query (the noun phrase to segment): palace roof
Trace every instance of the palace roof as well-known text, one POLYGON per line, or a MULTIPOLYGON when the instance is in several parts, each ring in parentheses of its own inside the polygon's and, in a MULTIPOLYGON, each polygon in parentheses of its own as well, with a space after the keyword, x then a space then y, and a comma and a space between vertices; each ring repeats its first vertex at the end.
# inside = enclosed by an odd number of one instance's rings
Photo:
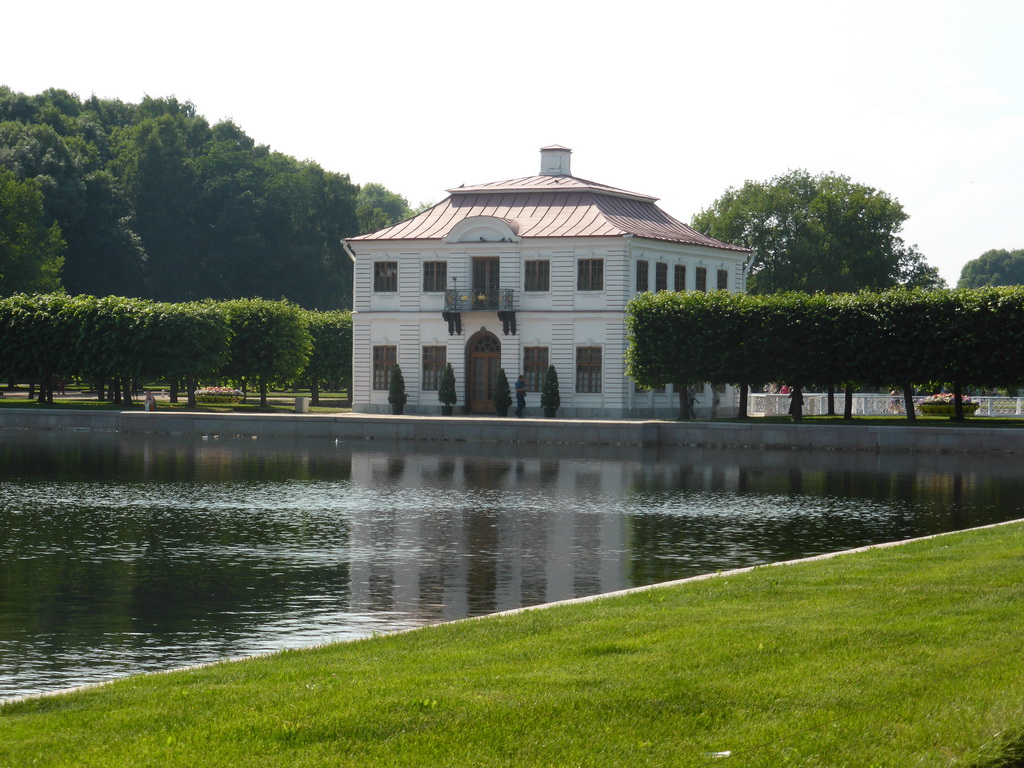
MULTIPOLYGON (((561 173, 555 172, 509 180, 449 189, 449 198, 407 220, 375 232, 351 238, 355 241, 434 240, 444 239, 456 224, 468 218, 484 216, 503 220, 519 238, 609 237, 630 235, 648 239, 701 246, 731 251, 748 252, 747 248, 722 242, 702 234, 667 214, 656 205, 657 198, 635 193, 561 173)), ((553 150, 570 151, 560 147, 550 147, 541 151, 553 150)))

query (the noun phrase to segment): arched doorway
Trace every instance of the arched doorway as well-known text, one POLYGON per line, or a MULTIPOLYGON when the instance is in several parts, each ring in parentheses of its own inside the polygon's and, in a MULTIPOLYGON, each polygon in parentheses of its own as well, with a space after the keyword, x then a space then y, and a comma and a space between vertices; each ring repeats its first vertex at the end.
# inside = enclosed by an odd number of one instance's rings
POLYGON ((494 386, 500 364, 501 343, 495 335, 487 331, 481 331, 470 339, 467 345, 467 401, 469 413, 486 413, 494 410, 492 399, 494 390, 494 386))

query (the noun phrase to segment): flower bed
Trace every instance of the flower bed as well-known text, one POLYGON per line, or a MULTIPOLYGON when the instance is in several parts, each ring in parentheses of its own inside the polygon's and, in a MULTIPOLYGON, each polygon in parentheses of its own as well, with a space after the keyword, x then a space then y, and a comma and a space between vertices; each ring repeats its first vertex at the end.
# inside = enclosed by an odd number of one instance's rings
POLYGON ((245 394, 241 390, 221 387, 210 387, 196 390, 194 394, 197 403, 208 404, 234 404, 242 402, 245 398, 245 394))
MULTIPOLYGON (((917 401, 917 408, 922 414, 933 415, 953 415, 955 411, 955 399, 953 394, 947 393, 939 393, 917 401)), ((981 406, 965 395, 962 399, 962 407, 965 415, 972 415, 981 406)))

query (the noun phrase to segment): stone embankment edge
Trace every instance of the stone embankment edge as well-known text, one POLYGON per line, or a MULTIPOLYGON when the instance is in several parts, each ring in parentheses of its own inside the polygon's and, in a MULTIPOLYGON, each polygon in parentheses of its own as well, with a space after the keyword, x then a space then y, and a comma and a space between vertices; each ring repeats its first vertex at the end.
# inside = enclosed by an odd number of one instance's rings
MULTIPOLYGON (((831 559, 878 549, 883 549, 965 533, 1024 523, 1024 518, 961 530, 945 532, 922 537, 880 543, 792 560, 769 563, 716 572, 604 593, 522 607, 499 612, 397 630, 361 638, 334 641, 298 648, 289 648, 289 652, 321 648, 333 645, 367 641, 382 636, 389 636, 430 630, 442 626, 515 615, 526 612, 586 603, 713 579, 741 575, 765 568, 796 565, 831 559)), ((118 678, 113 680, 8 698, 0 698, 0 707, 17 702, 67 694, 102 687, 126 678, 118 678)), ((139 673, 139 675, 157 675, 205 668, 220 664, 243 662, 252 659, 271 657, 282 651, 271 652, 224 659, 155 672, 139 673)))
POLYGON ((744 422, 629 420, 582 420, 368 415, 364 414, 261 414, 23 409, 0 409, 0 430, 36 430, 99 431, 142 434, 170 434, 302 438, 327 438, 346 441, 377 440, 471 443, 573 444, 652 447, 685 447, 790 450, 860 451, 876 453, 1024 454, 1024 429, 975 427, 783 424, 755 419, 744 422))

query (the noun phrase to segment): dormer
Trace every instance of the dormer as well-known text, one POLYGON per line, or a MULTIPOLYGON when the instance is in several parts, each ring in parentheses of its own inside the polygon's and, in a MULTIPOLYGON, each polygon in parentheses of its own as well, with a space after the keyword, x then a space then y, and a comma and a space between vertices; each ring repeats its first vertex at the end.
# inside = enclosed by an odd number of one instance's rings
POLYGON ((518 227, 515 222, 500 218, 488 216, 473 216, 462 220, 455 225, 443 239, 445 243, 504 242, 518 242, 520 238, 517 234, 518 227))

